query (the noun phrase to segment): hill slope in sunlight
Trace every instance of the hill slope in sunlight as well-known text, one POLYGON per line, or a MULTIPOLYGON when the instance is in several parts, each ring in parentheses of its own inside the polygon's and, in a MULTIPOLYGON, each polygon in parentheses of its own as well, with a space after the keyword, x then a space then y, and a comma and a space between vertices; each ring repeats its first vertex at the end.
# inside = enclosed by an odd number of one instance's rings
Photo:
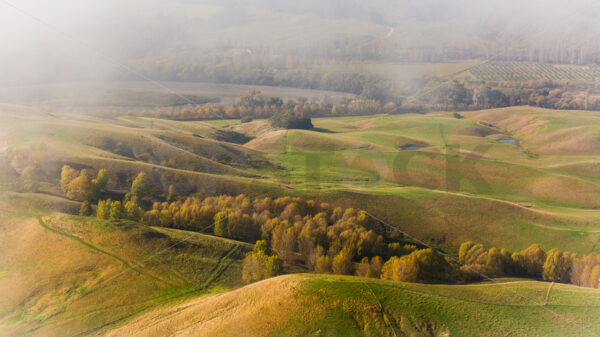
POLYGON ((297 274, 268 279, 227 293, 204 296, 143 314, 122 327, 110 332, 107 336, 163 336, 167 335, 188 336, 453 336, 544 336, 553 335, 588 336, 600 332, 597 324, 600 320, 600 291, 556 284, 549 290, 550 283, 518 280, 493 284, 455 285, 433 285, 411 284, 352 277, 297 274))
POLYGON ((244 243, 193 233, 169 229, 155 229, 129 222, 121 223, 101 221, 91 218, 66 216, 61 214, 47 215, 7 211, 5 202, 0 202, 0 244, 3 256, 0 266, 0 336, 71 336, 99 331, 107 325, 115 324, 137 313, 173 299, 210 291, 215 288, 230 288, 241 285, 241 260, 251 247, 244 243))

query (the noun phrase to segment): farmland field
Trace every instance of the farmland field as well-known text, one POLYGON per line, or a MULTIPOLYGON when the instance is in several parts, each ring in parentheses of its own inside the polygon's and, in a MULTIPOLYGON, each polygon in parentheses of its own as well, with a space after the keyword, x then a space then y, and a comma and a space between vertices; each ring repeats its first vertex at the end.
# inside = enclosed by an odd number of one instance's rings
POLYGON ((581 81, 596 82, 600 76, 600 69, 596 66, 561 65, 527 62, 512 62, 492 61, 477 65, 469 70, 469 73, 479 80, 494 81, 527 81, 542 80, 565 81, 581 81))

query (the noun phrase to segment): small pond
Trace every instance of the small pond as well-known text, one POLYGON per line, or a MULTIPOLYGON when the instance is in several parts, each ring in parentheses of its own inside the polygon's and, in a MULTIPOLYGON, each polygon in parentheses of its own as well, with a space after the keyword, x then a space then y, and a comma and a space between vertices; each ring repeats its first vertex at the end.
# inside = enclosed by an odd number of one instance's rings
POLYGON ((506 144, 508 144, 516 146, 518 145, 518 141, 514 139, 499 139, 498 142, 506 144))
POLYGON ((424 147, 421 146, 413 145, 406 145, 401 148, 404 150, 418 150, 424 147))

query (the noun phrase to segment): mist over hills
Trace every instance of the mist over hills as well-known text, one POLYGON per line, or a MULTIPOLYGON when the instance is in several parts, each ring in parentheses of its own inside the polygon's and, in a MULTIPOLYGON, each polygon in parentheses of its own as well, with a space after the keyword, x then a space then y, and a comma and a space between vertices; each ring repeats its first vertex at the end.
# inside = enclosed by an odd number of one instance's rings
POLYGON ((17 4, 3 3, 0 14, 2 47, 0 59, 6 70, 1 82, 13 84, 62 80, 84 80, 140 79, 140 74, 154 79, 201 80, 215 80, 208 75, 188 76, 185 71, 205 66, 216 68, 230 66, 239 69, 287 68, 300 66, 310 68, 332 64, 346 66, 353 61, 425 62, 491 58, 502 60, 581 64, 599 63, 600 44, 594 38, 600 27, 596 19, 600 10, 593 1, 546 2, 542 5, 535 1, 480 1, 465 0, 449 2, 437 0, 421 1, 287 1, 213 1, 91 1, 84 4, 65 0, 44 4, 22 0, 17 4), (172 63, 184 64, 175 74, 168 74, 172 63))

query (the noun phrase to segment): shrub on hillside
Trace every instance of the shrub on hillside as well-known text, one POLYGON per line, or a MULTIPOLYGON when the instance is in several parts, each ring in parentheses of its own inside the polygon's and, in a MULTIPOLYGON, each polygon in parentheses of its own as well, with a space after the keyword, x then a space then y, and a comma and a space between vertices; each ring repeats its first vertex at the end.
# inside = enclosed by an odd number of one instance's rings
POLYGON ((383 265, 383 260, 378 256, 374 256, 370 261, 368 257, 364 257, 360 262, 356 271, 356 275, 359 276, 376 278, 380 278, 381 272, 383 265))
POLYGON ((542 276, 544 280, 551 281, 566 283, 570 282, 570 274, 573 262, 573 257, 570 253, 561 251, 555 248, 547 252, 546 256, 546 260, 543 266, 543 271, 542 276))
POLYGON ((267 254, 265 242, 258 240, 255 245, 253 251, 249 252, 244 259, 242 265, 242 278, 245 283, 249 283, 279 275, 283 272, 283 261, 276 255, 269 256, 267 254))
POLYGON ((105 219, 105 220, 110 218, 110 211, 112 202, 110 198, 106 200, 101 200, 98 202, 97 209, 97 218, 101 219, 105 219))
POLYGON ((73 179, 68 185, 66 194, 68 198, 75 200, 88 200, 92 198, 93 193, 92 189, 93 187, 87 175, 87 170, 81 170, 79 176, 73 179))
POLYGON ((90 180, 87 170, 84 169, 79 172, 68 165, 63 165, 61 172, 60 184, 61 188, 68 198, 75 200, 86 201, 95 201, 100 199, 102 191, 104 192, 108 183, 108 175, 106 169, 99 169, 96 179, 90 180))
POLYGON ((353 273, 353 267, 352 258, 353 258, 351 250, 347 248, 343 248, 333 259, 331 265, 332 265, 332 269, 335 274, 349 275, 353 273))
POLYGON ((313 125, 311 119, 303 113, 286 109, 277 112, 269 119, 271 126, 275 128, 294 129, 313 129, 313 125))
POLYGON ((315 270, 315 272, 320 273, 329 273, 332 271, 331 264, 331 259, 328 255, 324 255, 319 257, 316 261, 315 270))
POLYGON ((89 216, 93 214, 93 210, 89 201, 88 202, 87 200, 82 203, 80 208, 79 215, 84 216, 89 216))
POLYGON ((453 268, 443 256, 432 249, 428 248, 415 251, 407 255, 400 257, 393 257, 384 264, 381 273, 381 278, 397 281, 410 282, 439 282, 454 281, 453 268))
POLYGON ((131 188, 129 195, 130 196, 130 200, 139 205, 146 199, 150 197, 151 183, 150 179, 146 173, 142 171, 136 177, 132 183, 131 188))

